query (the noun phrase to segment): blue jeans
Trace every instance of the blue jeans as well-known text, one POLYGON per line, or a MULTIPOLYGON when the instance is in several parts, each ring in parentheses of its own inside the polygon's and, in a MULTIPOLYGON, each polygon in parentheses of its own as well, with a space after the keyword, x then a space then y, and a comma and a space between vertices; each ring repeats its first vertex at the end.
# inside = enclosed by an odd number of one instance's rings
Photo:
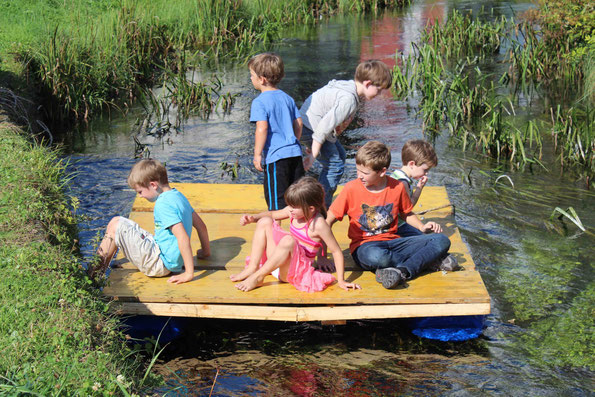
POLYGON ((318 159, 322 166, 322 170, 319 176, 319 181, 322 185, 325 191, 325 204, 327 208, 330 206, 334 194, 345 169, 346 152, 338 140, 335 142, 331 142, 325 141, 322 146, 318 159))
POLYGON ((406 223, 403 224, 398 226, 398 230, 397 230, 396 234, 402 238, 404 237, 408 237, 422 235, 423 233, 418 229, 406 223))
POLYGON ((385 241, 375 241, 364 243, 355 250, 352 255, 355 262, 365 270, 374 271, 381 268, 394 267, 407 272, 405 275, 407 279, 413 278, 423 271, 426 265, 430 264, 442 257, 447 253, 450 247, 450 240, 443 234, 437 233, 401 238, 385 241))

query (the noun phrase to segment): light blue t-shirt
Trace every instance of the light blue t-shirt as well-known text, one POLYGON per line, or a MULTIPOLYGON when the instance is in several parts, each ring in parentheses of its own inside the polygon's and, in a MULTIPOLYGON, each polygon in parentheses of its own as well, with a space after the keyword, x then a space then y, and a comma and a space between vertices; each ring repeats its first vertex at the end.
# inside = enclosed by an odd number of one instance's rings
POLYGON ((190 239, 192 228, 192 217, 193 209, 185 196, 175 189, 163 192, 159 195, 155 203, 154 212, 155 234, 155 240, 161 251, 160 256, 167 269, 173 272, 181 272, 184 268, 183 259, 180 252, 177 239, 169 228, 181 221, 190 239))
POLYGON ((281 159, 302 156, 301 148, 299 143, 295 136, 293 128, 293 121, 301 116, 297 107, 293 99, 281 90, 263 91, 258 97, 253 100, 251 107, 250 122, 264 121, 268 121, 268 131, 266 140, 263 151, 263 157, 266 165, 272 163, 281 159))

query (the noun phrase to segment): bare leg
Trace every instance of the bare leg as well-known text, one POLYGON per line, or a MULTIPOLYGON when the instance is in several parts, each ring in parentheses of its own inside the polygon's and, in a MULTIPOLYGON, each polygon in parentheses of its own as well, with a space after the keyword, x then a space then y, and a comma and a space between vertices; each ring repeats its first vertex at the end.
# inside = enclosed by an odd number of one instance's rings
POLYGON ((242 291, 247 292, 261 285, 265 277, 275 269, 280 268, 280 280, 285 281, 295 242, 295 240, 290 236, 286 236, 282 238, 272 254, 261 268, 254 272, 242 282, 235 285, 235 287, 242 291))
POLYGON ((104 236, 96 253, 99 258, 99 264, 96 269, 91 263, 87 271, 90 277, 94 277, 96 272, 103 273, 108 267, 113 258, 117 249, 115 242, 115 233, 118 225, 119 217, 114 217, 109 222, 104 236))
POLYGON ((265 217, 260 219, 257 223, 253 238, 249 263, 241 272, 230 276, 231 281, 242 281, 252 274, 257 271, 265 249, 267 254, 267 258, 271 255, 275 247, 275 244, 273 236, 273 219, 269 217, 265 217))

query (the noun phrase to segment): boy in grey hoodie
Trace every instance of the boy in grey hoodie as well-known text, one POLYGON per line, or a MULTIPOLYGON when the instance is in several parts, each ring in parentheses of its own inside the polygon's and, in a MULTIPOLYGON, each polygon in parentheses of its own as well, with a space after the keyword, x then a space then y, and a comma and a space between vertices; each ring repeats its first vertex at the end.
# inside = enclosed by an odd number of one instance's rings
POLYGON ((312 139, 311 149, 304 161, 306 171, 313 163, 314 159, 318 159, 322 166, 319 180, 325 190, 325 203, 328 209, 331 203, 333 195, 344 172, 346 154, 344 149, 337 138, 347 127, 351 122, 362 99, 371 99, 378 95, 382 90, 390 87, 392 80, 391 72, 387 65, 377 60, 369 60, 358 64, 353 80, 332 80, 325 86, 317 90, 306 99, 300 110, 301 117, 303 122, 303 141, 307 142, 312 139))

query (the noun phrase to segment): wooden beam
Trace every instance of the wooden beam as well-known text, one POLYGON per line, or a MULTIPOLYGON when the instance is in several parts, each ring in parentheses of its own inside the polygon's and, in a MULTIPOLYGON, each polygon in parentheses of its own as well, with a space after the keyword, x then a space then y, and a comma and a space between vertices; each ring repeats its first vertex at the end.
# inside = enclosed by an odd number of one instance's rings
POLYGON ((468 304, 435 304, 413 305, 365 305, 343 306, 320 306, 306 307, 274 306, 229 305, 195 304, 147 303, 121 302, 114 301, 111 309, 118 314, 150 315, 163 316, 196 317, 249 320, 300 321, 333 321, 363 319, 404 318, 419 317, 448 316, 485 315, 490 313, 490 303, 468 304))

